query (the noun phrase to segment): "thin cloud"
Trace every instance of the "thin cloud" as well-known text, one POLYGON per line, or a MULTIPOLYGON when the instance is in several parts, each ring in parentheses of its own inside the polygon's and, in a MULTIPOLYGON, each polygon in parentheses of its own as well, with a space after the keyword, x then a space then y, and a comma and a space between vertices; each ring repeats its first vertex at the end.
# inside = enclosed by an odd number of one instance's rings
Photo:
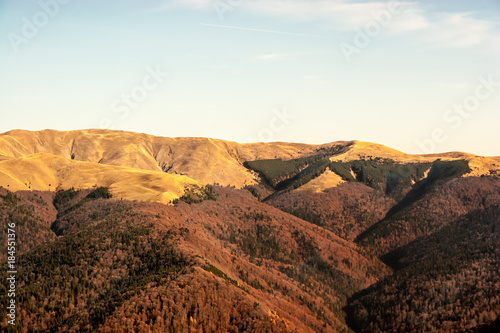
MULTIPOLYGON (((467 47, 495 40, 495 29, 498 29, 498 23, 474 18, 472 13, 434 13, 425 10, 420 3, 409 1, 399 1, 400 13, 392 15, 390 24, 384 28, 384 33, 401 35, 411 33, 412 37, 424 44, 434 45, 442 47, 467 47)), ((286 18, 291 20, 308 22, 315 21, 320 26, 328 30, 339 31, 356 31, 365 27, 367 23, 374 21, 377 16, 388 10, 388 1, 369 1, 363 2, 348 0, 317 0, 313 1, 305 0, 242 0, 235 6, 235 10, 273 17, 286 18)), ((165 10, 177 7, 182 7, 197 10, 213 10, 213 0, 172 0, 157 9, 165 10)), ((247 30, 298 35, 308 35, 294 32, 287 32, 267 31, 255 28, 231 27, 233 29, 247 30)))
POLYGON ((241 8, 250 11, 257 12, 264 15, 282 17, 302 21, 322 21, 325 26, 330 25, 336 29, 347 30, 352 30, 363 26, 369 20, 373 19, 372 14, 387 9, 387 3, 379 1, 374 2, 356 3, 347 1, 323 0, 310 1, 300 0, 265 0, 257 0, 250 2, 242 2, 241 8))
POLYGON ((429 30, 433 33, 428 36, 428 40, 437 44, 443 43, 449 46, 456 47, 465 47, 480 44, 491 37, 494 26, 491 22, 480 20, 473 18, 470 13, 460 13, 456 14, 443 14, 429 30))
POLYGON ((416 31, 423 30, 432 26, 432 23, 427 19, 425 11, 418 6, 420 5, 413 3, 405 4, 400 13, 396 14, 391 17, 391 22, 387 28, 387 32, 394 34, 401 34, 416 31))

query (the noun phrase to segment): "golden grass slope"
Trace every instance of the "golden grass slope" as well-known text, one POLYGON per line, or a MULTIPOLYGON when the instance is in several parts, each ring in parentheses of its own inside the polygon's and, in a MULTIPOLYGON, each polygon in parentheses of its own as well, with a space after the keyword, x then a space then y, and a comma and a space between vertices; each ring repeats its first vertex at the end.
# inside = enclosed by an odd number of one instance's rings
POLYGON ((307 183, 294 190, 297 191, 311 191, 317 193, 322 192, 326 189, 335 187, 345 182, 342 177, 333 172, 329 168, 328 167, 325 172, 319 176, 313 179, 307 183))
POLYGON ((46 190, 67 189, 72 187, 79 188, 91 188, 97 186, 104 186, 109 187, 114 197, 118 199, 136 200, 166 203, 183 195, 186 186, 198 183, 187 176, 173 175, 162 172, 99 164, 92 162, 81 162, 45 153, 39 153, 31 155, 0 161, 0 185, 13 191, 24 190, 46 190))
POLYGON ((102 130, 59 131, 51 130, 35 131, 14 130, 0 135, 0 155, 7 157, 20 157, 43 152, 63 157, 69 159, 112 165, 116 165, 147 170, 164 171, 173 174, 186 175, 204 184, 215 183, 222 185, 233 185, 237 187, 255 183, 255 176, 243 166, 243 162, 249 160, 278 158, 289 159, 313 153, 319 148, 327 145, 312 145, 288 143, 269 143, 239 144, 234 142, 204 138, 167 138, 129 132, 102 130))
MULTIPOLYGON (((439 157, 434 157, 431 155, 417 155, 409 154, 384 146, 384 145, 360 141, 353 141, 348 151, 343 154, 337 155, 330 158, 331 161, 349 161, 363 159, 377 158, 390 159, 400 163, 407 163, 430 162, 434 161, 439 157)), ((447 156, 447 154, 442 154, 440 158, 444 160, 454 159, 447 156)))
MULTIPOLYGON (((390 159, 400 163, 431 162, 439 158, 443 160, 464 159, 468 160, 472 169, 468 176, 500 174, 500 157, 483 157, 457 152, 427 155, 410 155, 382 145, 359 141, 343 141, 320 145, 315 145, 277 142, 240 144, 235 142, 204 138, 170 138, 130 132, 106 130, 90 129, 91 130, 59 131, 52 130, 34 131, 15 130, 0 134, 0 162, 10 159, 24 157, 39 153, 48 153, 65 159, 105 165, 116 166, 187 176, 202 184, 210 184, 217 183, 224 186, 231 185, 240 188, 257 182, 257 175, 243 166, 244 161, 280 158, 284 160, 313 155, 322 149, 334 147, 342 148, 342 152, 330 157, 331 161, 347 161, 360 159, 377 158, 390 159)), ((319 191, 338 182, 332 179, 332 174, 327 174, 309 186, 319 191)))

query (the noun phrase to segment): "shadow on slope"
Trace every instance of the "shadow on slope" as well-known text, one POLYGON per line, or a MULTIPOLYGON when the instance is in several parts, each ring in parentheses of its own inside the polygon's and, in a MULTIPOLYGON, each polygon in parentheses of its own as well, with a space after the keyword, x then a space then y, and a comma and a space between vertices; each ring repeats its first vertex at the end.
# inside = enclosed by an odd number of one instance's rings
POLYGON ((462 331, 479 332, 487 331, 498 325, 494 321, 500 314, 500 301, 498 297, 500 290, 500 250, 497 246, 500 242, 500 208, 498 204, 476 210, 460 218, 431 235, 420 238, 384 256, 384 260, 392 264, 396 271, 393 275, 354 295, 345 309, 348 316, 347 322, 355 332, 391 332, 395 331, 418 332, 424 330, 454 332, 462 331))

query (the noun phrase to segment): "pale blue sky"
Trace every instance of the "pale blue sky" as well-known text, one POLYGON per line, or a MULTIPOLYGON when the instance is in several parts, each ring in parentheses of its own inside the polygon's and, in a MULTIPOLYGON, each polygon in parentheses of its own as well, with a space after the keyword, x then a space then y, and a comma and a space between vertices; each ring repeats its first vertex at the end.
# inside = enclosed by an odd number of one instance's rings
POLYGON ((0 133, 17 128, 36 130, 50 128, 62 130, 107 127, 164 136, 202 136, 238 141, 284 141, 316 143, 355 139, 380 143, 411 153, 459 150, 486 155, 500 155, 500 84, 500 21, 500 3, 496 1, 399 1, 399 11, 389 12, 388 1, 312 0, 178 0, 169 1, 66 0, 55 6, 56 0, 26 1, 0 0, 0 133), (147 76, 156 68, 169 74, 157 82, 147 76), (470 112, 453 111, 454 104, 468 103, 470 112), (276 112, 294 115, 284 122, 276 117, 276 112), (368 33, 368 45, 360 44, 360 33, 368 33), (133 95, 130 106, 122 102, 124 95, 133 95), (494 82, 485 86, 479 78, 494 82), (441 133, 432 139, 433 130, 441 133), (480 98, 475 97, 479 88, 480 98))

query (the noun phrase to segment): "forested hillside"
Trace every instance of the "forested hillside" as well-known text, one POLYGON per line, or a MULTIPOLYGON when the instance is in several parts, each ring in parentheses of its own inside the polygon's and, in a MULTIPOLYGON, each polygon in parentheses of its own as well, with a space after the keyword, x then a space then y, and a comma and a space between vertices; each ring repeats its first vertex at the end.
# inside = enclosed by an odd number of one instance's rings
MULTIPOLYGON (((358 247, 321 228, 257 201, 248 191, 213 187, 211 191, 213 197, 189 205, 183 197, 173 206, 132 202, 110 198, 106 189, 101 188, 82 191, 70 189, 53 193, 52 200, 39 205, 33 212, 58 209, 56 213, 44 220, 44 230, 50 236, 18 254, 19 276, 18 302, 22 305, 16 330, 53 331, 109 331, 125 327, 143 332, 166 331, 176 332, 201 329, 205 331, 260 331, 348 331, 342 309, 351 295, 373 283, 389 272, 379 260, 365 258, 358 247)), ((13 193, 4 190, 1 203, 12 211, 22 210, 30 201, 25 192, 13 193)), ((1 312, 3 327, 12 331, 6 324, 5 309, 1 312)), ((37 234, 23 234, 24 239, 38 239, 37 234)), ((1 293, 3 302, 6 298, 5 288, 1 293)), ((49 194, 39 193, 44 198, 49 194)))
MULTIPOLYGON (((380 145, 356 141, 313 145, 286 143, 243 144, 204 138, 164 138, 127 132, 96 130, 76 131, 11 131, 0 136, 0 235, 6 239, 9 225, 16 225, 16 326, 8 325, 6 307, 0 307, 1 332, 440 332, 498 332, 500 313, 500 178, 500 159, 457 152, 432 155, 409 155, 380 145)), ((7 251, 1 251, 0 304, 8 302, 7 289, 7 251)))
POLYGON ((493 205, 483 209, 476 210, 459 218, 431 235, 419 239, 382 257, 396 270, 394 274, 353 297, 347 310, 351 327, 357 332, 396 332, 409 331, 460 332, 477 329, 486 330, 487 326, 494 326, 500 310, 500 234, 500 206, 493 205))

